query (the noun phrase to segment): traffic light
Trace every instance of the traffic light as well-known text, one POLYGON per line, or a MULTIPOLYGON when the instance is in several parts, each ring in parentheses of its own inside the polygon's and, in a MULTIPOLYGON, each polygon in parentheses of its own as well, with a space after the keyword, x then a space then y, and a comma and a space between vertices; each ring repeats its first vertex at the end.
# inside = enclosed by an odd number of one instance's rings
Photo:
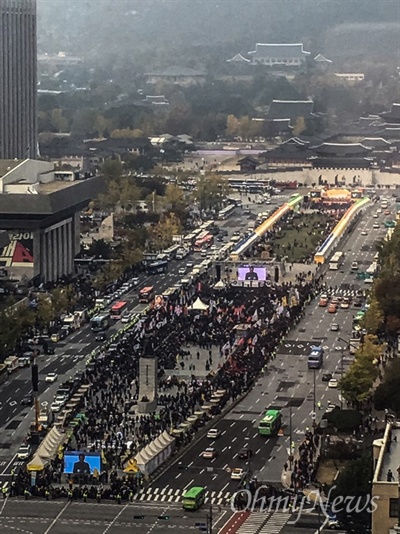
POLYGON ((143 515, 135 515, 134 514, 133 519, 143 519, 146 517, 143 515))
POLYGON ((160 520, 169 520, 169 516, 165 515, 159 515, 158 518, 160 520))

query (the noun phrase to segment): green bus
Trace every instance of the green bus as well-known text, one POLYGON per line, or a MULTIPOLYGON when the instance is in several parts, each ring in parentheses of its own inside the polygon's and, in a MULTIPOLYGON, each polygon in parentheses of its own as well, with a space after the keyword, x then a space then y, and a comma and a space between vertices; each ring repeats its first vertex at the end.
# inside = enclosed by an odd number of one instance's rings
POLYGON ((258 427, 258 434, 265 436, 272 436, 278 433, 282 426, 282 415, 280 410, 269 409, 265 413, 263 419, 259 422, 258 427))
POLYGON ((199 509, 205 500, 206 493, 206 489, 203 487, 197 487, 195 486, 186 491, 183 496, 183 509, 188 510, 195 510, 199 509))

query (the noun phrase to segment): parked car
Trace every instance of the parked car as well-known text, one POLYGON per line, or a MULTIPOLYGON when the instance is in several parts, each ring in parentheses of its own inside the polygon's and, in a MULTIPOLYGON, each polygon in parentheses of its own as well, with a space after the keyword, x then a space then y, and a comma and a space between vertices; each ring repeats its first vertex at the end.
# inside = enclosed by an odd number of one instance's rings
POLYGON ((22 444, 19 448, 16 454, 18 459, 25 460, 29 458, 31 452, 31 448, 30 445, 26 444, 22 444))

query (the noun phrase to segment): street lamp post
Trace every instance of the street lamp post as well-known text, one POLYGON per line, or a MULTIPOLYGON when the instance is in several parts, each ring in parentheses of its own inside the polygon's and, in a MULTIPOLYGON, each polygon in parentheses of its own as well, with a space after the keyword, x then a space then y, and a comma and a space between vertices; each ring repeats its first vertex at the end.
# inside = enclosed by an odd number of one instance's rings
POLYGON ((312 425, 314 429, 316 425, 316 370, 314 367, 313 372, 313 417, 312 415, 313 419, 312 425))

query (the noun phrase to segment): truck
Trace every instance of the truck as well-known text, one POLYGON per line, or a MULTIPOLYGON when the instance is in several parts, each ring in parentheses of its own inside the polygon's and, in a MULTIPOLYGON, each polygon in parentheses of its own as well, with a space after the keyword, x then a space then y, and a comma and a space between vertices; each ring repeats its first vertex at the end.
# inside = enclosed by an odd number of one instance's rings
POLYGON ((9 356, 4 362, 4 363, 7 367, 8 371, 9 374, 13 372, 18 369, 19 369, 19 358, 16 356, 9 356))
POLYGON ((360 347, 360 338, 351 338, 349 341, 349 350, 350 354, 355 354, 360 347))
POLYGON ((76 330, 80 328, 83 324, 85 324, 87 317, 87 310, 81 310, 68 315, 64 317, 63 324, 63 326, 67 326, 72 330, 76 330))

